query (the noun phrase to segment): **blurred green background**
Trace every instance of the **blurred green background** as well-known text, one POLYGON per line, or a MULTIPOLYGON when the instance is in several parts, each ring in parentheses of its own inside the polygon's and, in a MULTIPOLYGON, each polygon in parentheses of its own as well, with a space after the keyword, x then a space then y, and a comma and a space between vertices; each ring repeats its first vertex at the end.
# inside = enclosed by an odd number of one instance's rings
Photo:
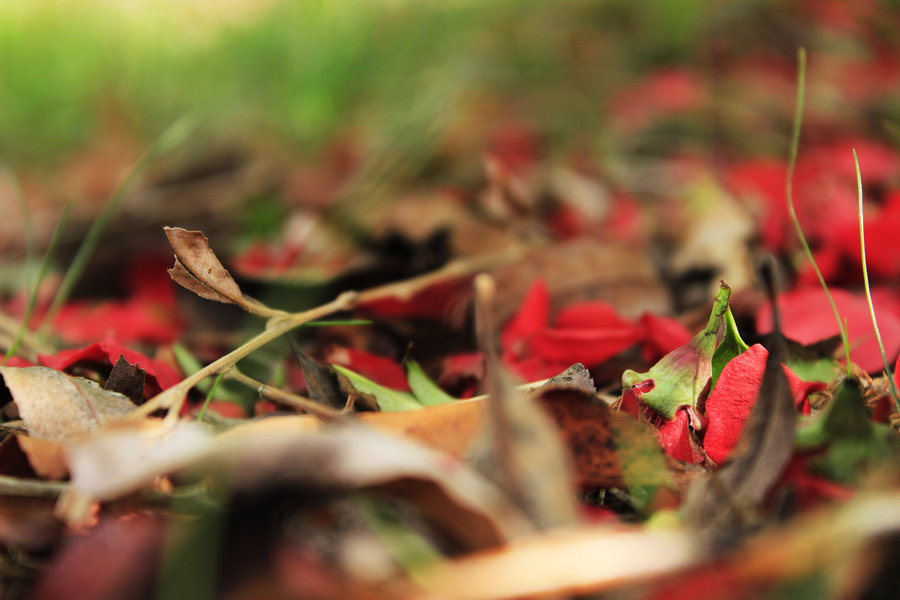
POLYGON ((763 42, 775 52, 792 55, 796 18, 782 1, 760 0, 723 3, 694 0, 620 0, 545 2, 528 0, 456 1, 435 3, 352 0, 183 0, 93 0, 8 0, 0 4, 0 152, 10 164, 50 165, 83 146, 105 128, 124 127, 148 141, 185 113, 195 119, 201 133, 211 139, 272 139, 287 142, 300 153, 314 154, 339 133, 348 132, 372 143, 419 127, 450 127, 461 119, 478 122, 515 118, 530 122, 551 140, 596 143, 601 133, 608 97, 652 69, 680 63, 712 69, 711 41, 726 34, 732 43, 763 42))

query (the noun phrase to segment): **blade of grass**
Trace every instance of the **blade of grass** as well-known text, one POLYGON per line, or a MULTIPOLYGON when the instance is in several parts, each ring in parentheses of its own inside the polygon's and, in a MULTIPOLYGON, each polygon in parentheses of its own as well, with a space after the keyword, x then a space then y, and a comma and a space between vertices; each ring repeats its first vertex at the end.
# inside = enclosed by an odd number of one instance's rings
POLYGON ((193 129, 189 118, 183 117, 172 124, 149 146, 111 195, 90 228, 65 274, 59 288, 56 293, 41 328, 48 328, 57 312, 67 300, 79 278, 80 278, 109 226, 119 206, 132 190, 148 166, 160 156, 181 144, 188 136, 193 129))
POLYGON ((838 324, 845 352, 847 375, 851 376, 850 350, 846 328, 841 319, 836 305, 804 235, 794 208, 793 197, 793 180, 798 151, 800 134, 802 123, 804 99, 805 95, 806 51, 801 46, 798 50, 798 79, 796 103, 791 139, 788 169, 786 181, 786 196, 790 216, 805 254, 810 261, 818 279, 824 290, 838 324))
POLYGON ((863 193, 860 167, 856 150, 852 149, 856 173, 858 193, 858 216, 862 267, 865 292, 874 331, 884 365, 885 374, 887 378, 891 395, 894 402, 895 408, 900 416, 900 398, 891 372, 883 342, 877 322, 870 289, 867 267, 864 225, 863 193))
POLYGON ((224 377, 225 373, 220 373, 215 379, 206 397, 203 405, 198 415, 197 420, 203 423, 207 409, 216 391, 224 377))
POLYGON ((65 229, 72 206, 71 199, 65 206, 50 241, 37 274, 35 282, 31 288, 22 320, 13 341, 0 361, 0 365, 4 365, 10 357, 15 355, 27 331, 29 322, 36 306, 39 287, 49 268, 53 255, 65 229))

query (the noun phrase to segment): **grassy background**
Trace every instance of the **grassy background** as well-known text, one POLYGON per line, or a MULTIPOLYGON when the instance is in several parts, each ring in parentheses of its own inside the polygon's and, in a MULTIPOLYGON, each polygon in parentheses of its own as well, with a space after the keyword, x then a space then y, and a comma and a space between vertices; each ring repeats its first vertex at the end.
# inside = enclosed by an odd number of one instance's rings
POLYGON ((136 1, 10 0, 0 10, 0 153, 11 163, 48 164, 72 152, 105 126, 126 126, 148 140, 184 113, 192 115, 205 133, 214 137, 277 137, 304 152, 315 152, 325 140, 348 128, 378 136, 396 134, 411 123, 449 122, 465 110, 536 118, 552 137, 573 136, 600 124, 604 98, 620 84, 654 65, 695 59, 708 17, 700 0, 670 0, 543 3, 530 0, 438 3, 301 0, 282 2, 136 1))

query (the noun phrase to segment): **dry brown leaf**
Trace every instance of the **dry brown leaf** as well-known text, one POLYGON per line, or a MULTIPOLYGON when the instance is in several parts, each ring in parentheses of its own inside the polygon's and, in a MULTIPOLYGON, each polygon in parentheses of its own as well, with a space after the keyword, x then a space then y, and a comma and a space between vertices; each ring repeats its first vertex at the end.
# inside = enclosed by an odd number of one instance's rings
POLYGON ((166 227, 165 231, 176 257, 176 262, 168 272, 174 281, 205 299, 226 303, 233 303, 243 307, 248 305, 238 285, 212 251, 205 235, 199 231, 191 231, 178 227, 166 227))
POLYGON ((36 474, 45 479, 56 480, 64 479, 69 473, 64 447, 60 442, 30 437, 22 435, 16 435, 17 441, 21 450, 26 454, 29 463, 36 474))
POLYGON ((592 527, 582 526, 551 531, 515 541, 505 547, 442 563, 416 574, 416 579, 427 591, 421 598, 441 598, 445 600, 497 600, 513 598, 552 598, 601 592, 636 583, 646 584, 659 577, 677 572, 698 562, 702 558, 694 537, 682 532, 650 530, 634 527, 592 527))
POLYGON ((65 442, 84 434, 98 430, 102 426, 126 416, 137 407, 121 394, 105 390, 94 382, 80 377, 74 377, 47 367, 7 367, 0 367, 0 372, 18 407, 21 416, 31 437, 60 442, 65 442))
POLYGON ((219 475, 234 492, 257 493, 273 488, 289 486, 300 489, 344 491, 351 489, 376 488, 401 497, 415 504, 424 515, 447 536, 465 548, 473 550, 495 546, 534 530, 528 520, 500 489, 471 468, 447 455, 393 436, 387 436, 368 428, 358 427, 326 428, 314 433, 280 431, 264 422, 240 426, 222 436, 214 452, 196 461, 182 472, 186 480, 219 475))
MULTIPOLYGON (((171 428, 158 419, 145 421, 121 423, 78 441, 67 445, 66 452, 72 475, 72 495, 86 501, 112 499, 133 492, 157 476, 184 466, 210 450, 214 445, 212 435, 203 427, 195 423, 182 422, 171 428)), ((68 513, 69 520, 78 520, 77 515, 68 513)))

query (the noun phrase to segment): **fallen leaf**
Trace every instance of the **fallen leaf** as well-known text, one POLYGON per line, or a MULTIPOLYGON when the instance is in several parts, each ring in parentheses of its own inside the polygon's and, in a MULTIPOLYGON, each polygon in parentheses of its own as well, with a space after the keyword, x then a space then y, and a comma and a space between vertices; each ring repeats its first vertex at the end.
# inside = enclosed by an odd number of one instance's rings
POLYGON ((346 405, 346 395, 341 392, 337 376, 334 371, 319 364, 300 350, 292 340, 292 348, 294 356, 301 368, 308 395, 312 400, 334 408, 343 409, 346 405))
POLYGON ((171 428, 157 420, 149 420, 141 422, 117 424, 93 435, 68 444, 66 450, 73 485, 61 504, 70 508, 66 515, 70 521, 79 521, 78 508, 93 500, 109 500, 129 494, 158 476, 166 474, 203 456, 215 446, 210 431, 195 422, 182 422, 171 428))
POLYGON ((180 481, 218 481, 236 493, 260 493, 273 488, 283 489, 287 486, 321 492, 326 490, 373 489, 395 494, 415 504, 422 514, 446 535, 470 550, 492 547, 533 531, 533 527, 518 507, 495 485, 471 468, 447 455, 393 436, 388 436, 365 427, 325 428, 315 433, 275 430, 266 422, 295 417, 273 417, 259 422, 239 426, 220 436, 215 448, 185 465, 180 471, 180 481))
POLYGON ((423 407, 411 393, 392 389, 381 385, 359 374, 339 365, 331 365, 336 372, 341 392, 348 397, 356 395, 366 399, 366 401, 384 411, 402 411, 419 409, 423 407))
POLYGON ((115 598, 139 598, 156 584, 156 568, 162 554, 165 530, 163 520, 144 516, 117 520, 105 519, 95 528, 85 535, 74 537, 53 560, 44 571, 29 597, 39 600, 61 600, 72 597, 73 593, 86 600, 101 600, 115 598))
POLYGON ((131 349, 122 345, 113 339, 108 338, 101 341, 82 348, 63 350, 52 355, 39 355, 39 359, 42 365, 61 371, 67 370, 82 364, 108 364, 111 368, 122 355, 128 362, 144 370, 147 377, 148 388, 144 393, 149 397, 178 383, 181 379, 177 372, 165 361, 150 358, 137 351, 131 349))
POLYGON ((879 464, 890 464, 900 453, 900 441, 892 428, 873 421, 862 395, 861 382, 854 378, 842 380, 825 412, 819 418, 801 429, 797 436, 797 446, 804 449, 825 448, 820 456, 810 459, 810 466, 814 471, 825 475, 836 482, 855 483, 873 466, 879 464))
POLYGON ((52 480, 61 480, 67 477, 69 473, 69 469, 65 454, 64 446, 60 442, 21 435, 15 435, 19 446, 28 458, 29 463, 36 474, 45 479, 52 480))
POLYGON ((796 413, 790 387, 783 367, 786 351, 784 339, 776 336, 766 362, 757 401, 745 425, 733 454, 733 459, 711 475, 696 479, 688 490, 684 504, 685 515, 701 535, 714 544, 727 543, 759 526, 763 519, 763 505, 773 486, 782 475, 794 451, 794 428, 796 413))
POLYGON ((66 442, 86 433, 96 431, 102 426, 125 417, 136 408, 124 395, 104 390, 96 383, 83 378, 69 376, 59 371, 45 367, 0 367, 0 372, 18 407, 21 416, 31 437, 60 442, 66 442))
POLYGON ((139 405, 144 402, 145 371, 138 366, 129 363, 121 353, 119 357, 115 362, 104 386, 104 389, 120 393, 126 396, 134 404, 139 405))
POLYGON ((205 235, 200 231, 191 231, 178 227, 165 227, 165 232, 176 256, 176 262, 169 272, 170 276, 174 281, 203 298, 224 303, 232 303, 247 309, 251 304, 246 300, 237 284, 212 251, 205 235))
POLYGON ((412 360, 408 360, 405 364, 409 385, 417 401, 424 406, 433 406, 453 403, 458 400, 445 392, 427 375, 419 364, 412 360))
POLYGON ((702 552, 694 537, 679 531, 656 531, 635 527, 598 525, 564 528, 518 540, 501 548, 444 562, 416 574, 416 581, 427 590, 421 599, 438 597, 450 600, 499 600, 513 598, 546 598, 579 596, 610 591, 633 584, 645 584, 659 577, 673 574, 699 562, 702 552))

